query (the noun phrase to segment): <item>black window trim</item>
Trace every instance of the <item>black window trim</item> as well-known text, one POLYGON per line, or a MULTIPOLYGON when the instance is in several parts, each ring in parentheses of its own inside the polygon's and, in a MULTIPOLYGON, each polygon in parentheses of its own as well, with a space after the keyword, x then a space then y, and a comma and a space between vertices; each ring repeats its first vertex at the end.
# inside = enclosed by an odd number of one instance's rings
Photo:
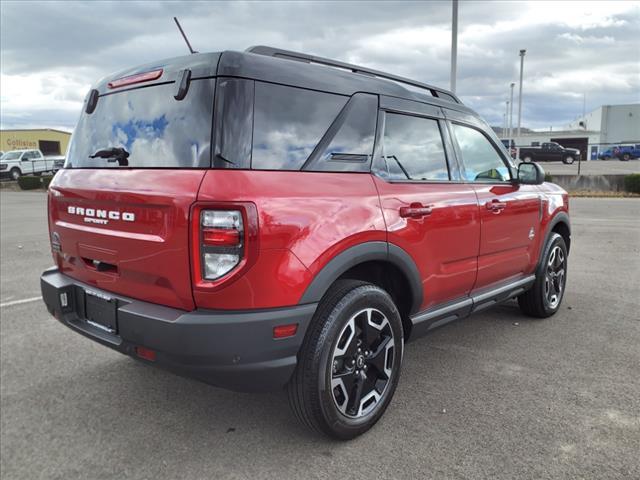
POLYGON ((447 119, 448 128, 452 144, 455 151, 458 166, 460 170, 460 183, 471 184, 491 184, 504 185, 513 184, 516 180, 514 173, 514 171, 501 150, 491 138, 480 128, 474 125, 458 120, 447 119), (485 179, 474 181, 466 180, 462 174, 465 166, 461 150, 452 127, 455 124, 475 130, 482 134, 490 143, 509 172, 510 179, 502 181, 485 179))
MULTIPOLYGON (((371 173, 373 158, 376 149, 375 143, 377 139, 378 123, 378 115, 375 120, 373 144, 370 153, 366 155, 367 159, 330 159, 329 162, 351 163, 357 165, 367 164, 362 170, 346 171, 317 170, 310 168, 318 164, 320 157, 331 144, 340 130, 347 120, 350 112, 353 108, 358 94, 375 97, 376 105, 378 109, 380 104, 379 95, 366 92, 362 92, 358 91, 353 93, 338 113, 313 150, 302 165, 297 171, 306 172, 343 173, 371 173)), ((355 158, 355 154, 343 154, 346 156, 353 155, 355 158)))
POLYGON ((457 166, 456 159, 452 157, 453 149, 447 142, 450 140, 449 135, 444 133, 445 123, 444 117, 437 116, 404 111, 393 108, 386 107, 379 109, 378 122, 380 132, 376 132, 376 144, 374 148, 374 159, 372 162, 371 174, 372 173, 386 182, 392 184, 443 184, 462 183, 453 178, 453 172, 460 174, 457 166), (435 120, 438 126, 444 150, 445 158, 449 179, 447 180, 426 180, 404 179, 390 179, 387 161, 385 157, 384 144, 384 132, 386 128, 386 113, 403 115, 432 120, 435 120))

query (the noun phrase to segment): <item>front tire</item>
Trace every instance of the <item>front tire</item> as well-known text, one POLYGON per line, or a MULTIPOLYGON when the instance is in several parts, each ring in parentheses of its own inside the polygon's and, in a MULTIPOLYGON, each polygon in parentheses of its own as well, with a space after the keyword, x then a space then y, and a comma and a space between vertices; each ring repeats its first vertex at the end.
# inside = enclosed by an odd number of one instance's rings
POLYGON ((16 167, 15 167, 10 170, 10 172, 11 178, 16 181, 22 176, 22 173, 20 169, 16 167))
POLYGON ((570 165, 574 163, 575 159, 573 156, 568 156, 563 159, 563 163, 566 164, 570 165))
POLYGON ((518 301, 521 311, 527 315, 540 318, 546 318, 552 316, 558 311, 564 295, 566 284, 568 251, 563 237, 557 233, 553 233, 544 250, 542 260, 536 272, 536 279, 531 289, 518 297, 518 301))
POLYGON ((629 161, 631 158, 630 154, 626 153, 622 155, 621 160, 624 161, 629 161))
POLYGON ((525 155, 523 159, 522 158, 523 162, 530 163, 534 160, 533 159, 531 155, 525 155))
POLYGON ((324 296, 317 309, 302 346, 296 370, 287 388, 290 406, 297 417, 305 426, 334 438, 345 440, 354 438, 370 429, 381 417, 392 399, 400 376, 403 348, 403 331, 399 312, 388 293, 375 285, 355 280, 340 280, 334 284, 324 296))

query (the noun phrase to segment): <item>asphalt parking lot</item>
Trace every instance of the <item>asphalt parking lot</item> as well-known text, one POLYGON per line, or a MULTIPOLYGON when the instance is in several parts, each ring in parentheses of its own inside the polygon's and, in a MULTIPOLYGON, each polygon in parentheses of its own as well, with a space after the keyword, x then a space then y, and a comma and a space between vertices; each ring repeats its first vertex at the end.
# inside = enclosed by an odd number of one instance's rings
POLYGON ((429 336, 406 346, 402 378, 393 403, 373 431, 351 442, 339 443, 315 436, 296 424, 281 393, 254 395, 224 391, 143 365, 77 335, 50 317, 41 301, 14 302, 39 296, 39 273, 51 264, 43 193, 1 192, 0 413, 0 466, 3 479, 53 479, 154 478, 208 479, 315 478, 324 479, 417 478, 454 479, 640 478, 640 216, 640 199, 572 199, 573 239, 569 261, 568 286, 561 312, 544 322, 523 317, 513 302, 440 329, 429 336))
MULTIPOLYGON (((605 161, 582 161, 580 167, 580 175, 623 175, 635 173, 640 173, 640 160, 636 159, 627 161, 613 160, 605 161)), ((578 162, 570 165, 566 165, 561 162, 539 162, 546 172, 557 175, 578 175, 578 162)))

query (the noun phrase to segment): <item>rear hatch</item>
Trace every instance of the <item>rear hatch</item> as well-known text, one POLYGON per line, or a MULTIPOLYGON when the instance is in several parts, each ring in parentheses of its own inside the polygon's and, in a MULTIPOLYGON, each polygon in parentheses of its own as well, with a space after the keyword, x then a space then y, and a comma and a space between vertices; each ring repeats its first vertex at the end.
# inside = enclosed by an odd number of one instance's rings
POLYGON ((59 268, 70 277, 111 292, 146 301, 189 310, 194 308, 191 286, 189 244, 189 215, 191 206, 196 200, 200 183, 211 163, 210 152, 216 60, 218 55, 195 55, 183 60, 134 69, 105 79, 95 88, 97 101, 93 110, 87 107, 92 95, 88 94, 81 117, 72 137, 65 165, 52 182, 49 195, 49 224, 54 257, 59 268), (185 98, 176 99, 179 80, 185 78, 184 69, 189 70, 188 89, 185 98), (133 80, 145 78, 144 72, 162 71, 146 77, 153 80, 131 83, 114 81, 134 75, 133 80))

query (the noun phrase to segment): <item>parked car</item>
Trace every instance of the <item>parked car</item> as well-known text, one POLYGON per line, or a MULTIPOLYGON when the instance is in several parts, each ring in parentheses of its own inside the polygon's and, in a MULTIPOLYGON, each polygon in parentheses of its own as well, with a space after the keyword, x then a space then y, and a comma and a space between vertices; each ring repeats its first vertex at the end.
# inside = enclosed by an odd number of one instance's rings
POLYGON ((566 148, 555 142, 544 142, 541 146, 521 147, 520 150, 520 157, 523 161, 528 162, 534 161, 538 162, 545 161, 561 161, 566 164, 571 164, 580 159, 580 151, 572 148, 566 148))
POLYGON ((53 172, 54 168, 54 162, 61 159, 64 163, 64 157, 56 156, 49 156, 45 157, 40 150, 34 149, 25 149, 23 150, 15 150, 7 152, 0 157, 0 176, 5 177, 9 177, 16 181, 21 175, 32 174, 39 175, 46 172, 53 172))
POLYGON ((603 151, 598 154, 598 159, 603 160, 610 160, 610 159, 615 157, 618 147, 613 147, 607 149, 603 151))
POLYGON ((632 159, 639 158, 640 156, 640 145, 622 145, 613 150, 614 156, 620 160, 624 161, 628 161, 632 159))
POLYGON ((66 166, 53 177, 48 193, 50 239, 55 266, 41 274, 41 290, 46 307, 61 323, 92 340, 144 362, 226 388, 246 391, 286 389, 294 414, 311 429, 342 439, 353 438, 372 427, 388 407, 400 378, 404 343, 451 321, 515 297, 525 315, 547 318, 558 311, 564 294, 570 239, 567 192, 545 180, 542 168, 534 163, 515 165, 488 124, 449 91, 398 76, 323 58, 266 47, 255 47, 245 52, 196 54, 133 68, 99 81, 88 94, 70 144, 66 166))

